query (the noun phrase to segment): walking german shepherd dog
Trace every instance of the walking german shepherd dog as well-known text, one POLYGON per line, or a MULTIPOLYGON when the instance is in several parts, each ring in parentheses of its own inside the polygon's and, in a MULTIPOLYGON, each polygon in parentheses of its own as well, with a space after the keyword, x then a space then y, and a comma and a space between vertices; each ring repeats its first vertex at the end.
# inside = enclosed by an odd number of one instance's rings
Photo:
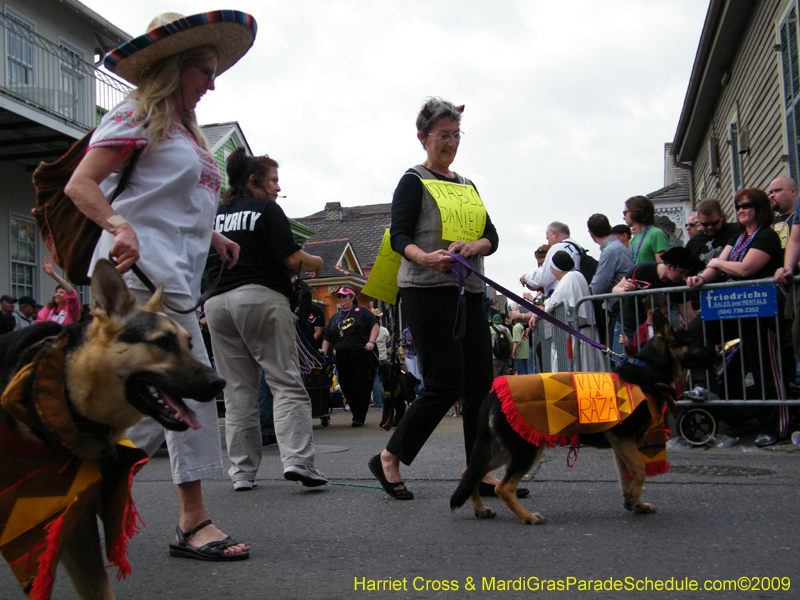
MULTIPOLYGON (((123 574, 131 569, 124 557, 127 540, 112 548, 109 531, 108 507, 121 497, 110 489, 112 468, 126 452, 136 453, 136 468, 141 465, 143 452, 123 442, 126 430, 148 415, 170 430, 200 429, 200 421, 181 398, 210 402, 224 389, 226 381, 191 355, 189 334, 161 311, 162 285, 144 307, 137 305, 114 266, 109 261, 99 261, 92 276, 92 319, 63 327, 53 323, 43 323, 0 337, 0 388, 3 392, 0 414, 0 505, 0 530, 5 541, 10 537, 10 529, 19 530, 21 506, 37 506, 35 498, 63 495, 65 508, 61 518, 48 517, 33 521, 30 529, 0 548, 26 593, 49 598, 56 563, 61 560, 81 598, 113 599, 101 547, 97 516, 103 518, 108 558, 119 565, 123 574), (20 471, 21 466, 42 456, 48 465, 56 464, 59 477, 78 464, 65 489, 57 490, 58 476, 39 478, 36 490, 25 490, 37 478, 20 471), (98 477, 76 493, 75 482, 86 479, 86 472, 98 477), (29 535, 40 535, 31 542, 23 539, 29 535), (16 505, 6 499, 16 494, 16 505)), ((129 484, 134 468, 125 471, 122 500, 128 537, 135 531, 135 509, 123 500, 130 497, 129 484)))
MULTIPOLYGON (((655 411, 643 400, 624 421, 613 417, 604 431, 597 433, 578 432, 580 445, 612 448, 626 509, 634 513, 653 514, 657 508, 640 500, 647 467, 637 447, 654 422, 654 411, 658 416, 664 404, 674 404, 674 391, 668 386, 679 379, 682 368, 710 369, 719 361, 719 354, 697 342, 688 331, 675 329, 659 311, 653 311, 654 337, 643 346, 634 360, 623 363, 614 370, 623 385, 632 384, 641 388, 642 395, 655 399, 655 411)), ((489 472, 505 464, 506 472, 495 487, 496 494, 524 524, 543 524, 547 520, 541 515, 527 511, 517 499, 516 490, 519 483, 541 457, 546 445, 544 439, 535 444, 524 438, 509 422, 497 392, 497 379, 492 391, 482 404, 479 415, 479 431, 467 467, 462 473, 462 480, 450 500, 451 511, 461 507, 469 497, 475 515, 479 518, 492 518, 497 515, 493 509, 485 507, 478 492, 479 481, 489 472)), ((526 380, 542 376, 529 375, 508 378, 518 395, 529 395, 522 402, 536 402, 538 398, 529 397, 538 386, 526 386, 526 380)), ((657 432, 664 440, 663 430, 657 432)))

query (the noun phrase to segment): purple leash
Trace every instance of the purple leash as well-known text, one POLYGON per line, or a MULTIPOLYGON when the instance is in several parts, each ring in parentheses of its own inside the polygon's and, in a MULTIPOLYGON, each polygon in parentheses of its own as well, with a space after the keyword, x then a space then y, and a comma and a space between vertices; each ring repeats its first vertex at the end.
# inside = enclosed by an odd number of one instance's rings
POLYGON ((528 301, 493 281, 484 275, 474 270, 464 258, 458 254, 452 253, 450 255, 456 262, 454 269, 459 279, 459 311, 461 315, 461 336, 456 338, 454 333, 454 338, 459 339, 464 334, 466 326, 465 315, 465 299, 464 294, 466 277, 472 272, 493 288, 527 309, 542 319, 547 321, 571 335, 606 353, 622 358, 619 354, 613 353, 611 349, 588 337, 544 311, 528 301))

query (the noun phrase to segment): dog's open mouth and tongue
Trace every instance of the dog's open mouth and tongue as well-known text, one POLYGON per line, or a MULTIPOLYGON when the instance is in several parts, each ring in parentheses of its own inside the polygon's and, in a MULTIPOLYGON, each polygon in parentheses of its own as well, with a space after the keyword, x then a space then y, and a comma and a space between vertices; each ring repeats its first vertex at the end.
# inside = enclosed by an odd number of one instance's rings
POLYGON ((201 429, 201 424, 195 412, 187 406, 179 395, 152 381, 145 381, 140 379, 128 388, 131 393, 126 394, 129 402, 138 410, 144 414, 151 417, 168 429, 176 431, 182 431, 189 428, 196 430, 201 429))
POLYGON ((194 430, 200 430, 201 424, 195 412, 186 405, 181 398, 172 396, 163 390, 159 389, 154 386, 149 386, 149 390, 153 395, 158 397, 158 404, 166 409, 162 414, 167 418, 176 418, 181 422, 194 430))

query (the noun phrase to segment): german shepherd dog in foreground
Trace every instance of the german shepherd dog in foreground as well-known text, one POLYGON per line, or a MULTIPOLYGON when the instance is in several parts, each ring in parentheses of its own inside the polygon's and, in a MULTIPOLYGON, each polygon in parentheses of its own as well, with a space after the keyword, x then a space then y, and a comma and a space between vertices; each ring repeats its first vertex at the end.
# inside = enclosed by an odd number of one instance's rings
POLYGON ((416 397, 415 387, 421 383, 414 375, 409 372, 402 371, 399 363, 390 361, 380 365, 377 370, 381 383, 381 392, 383 408, 380 426, 388 431, 399 423, 405 413, 407 405, 414 401, 416 397))
MULTIPOLYGON (((483 401, 479 415, 479 430, 468 466, 462 473, 462 480, 450 500, 451 511, 461 507, 469 497, 475 515, 479 518, 493 518, 497 512, 484 506, 478 492, 479 481, 489 472, 506 464, 506 472, 495 488, 496 494, 524 524, 543 524, 547 520, 541 515, 527 511, 517 499, 516 490, 519 483, 540 459, 545 447, 544 442, 537 446, 524 439, 512 428, 503 412, 497 395, 494 391, 483 401)), ((679 379, 682 368, 709 369, 719 362, 719 355, 711 349, 698 344, 689 332, 673 328, 659 311, 653 311, 654 337, 642 347, 634 362, 626 362, 616 368, 615 372, 624 382, 640 386, 645 394, 655 397, 661 406, 674 398, 665 391, 665 384, 671 384, 679 379)), ((626 509, 635 513, 651 514, 656 512, 656 507, 640 500, 646 471, 644 462, 637 448, 637 443, 644 435, 652 421, 647 402, 642 402, 628 418, 602 433, 580 434, 580 445, 612 448, 626 509), (627 470, 631 478, 622 478, 627 470)))
MULTIPOLYGON (((62 339, 64 360, 63 379, 69 414, 87 442, 84 452, 101 458, 91 461, 102 473, 105 459, 128 430, 147 414, 168 429, 178 431, 201 427, 196 415, 181 399, 190 398, 203 402, 212 401, 225 386, 225 380, 191 355, 189 334, 163 314, 161 302, 163 286, 159 287, 145 307, 138 306, 111 262, 99 261, 92 276, 93 307, 91 320, 63 327, 53 323, 43 323, 0 337, 0 389, 5 390, 16 373, 35 360, 45 342, 62 339)), ((114 598, 106 571, 96 516, 97 496, 62 545, 61 560, 81 598, 114 598)), ((59 446, 47 432, 47 427, 27 427, 9 412, 0 408, 0 415, 6 435, 23 436, 32 442, 51 447, 59 446)), ((27 404, 29 414, 36 415, 30 390, 24 388, 19 401, 23 407, 27 404)), ((0 465, 0 470, 8 471, 9 465, 0 465)), ((63 445, 54 449, 64 451, 63 445)))

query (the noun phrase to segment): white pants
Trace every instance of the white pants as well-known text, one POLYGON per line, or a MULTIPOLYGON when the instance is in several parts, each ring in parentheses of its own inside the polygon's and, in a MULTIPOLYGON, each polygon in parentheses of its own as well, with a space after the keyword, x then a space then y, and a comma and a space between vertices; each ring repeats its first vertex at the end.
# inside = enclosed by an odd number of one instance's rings
POLYGON ((213 297, 207 301, 205 307, 216 364, 220 374, 228 381, 225 391, 227 452, 231 463, 229 474, 233 480, 254 480, 260 464, 262 452, 258 397, 259 376, 262 370, 273 395, 274 428, 284 468, 291 466, 314 466, 314 447, 310 400, 302 382, 295 342, 295 322, 287 298, 280 293, 260 285, 249 284, 213 297))
MULTIPOLYGON (((178 432, 167 430, 149 416, 127 431, 127 436, 136 445, 152 455, 166 439, 170 460, 173 481, 177 484, 206 479, 222 478, 223 474, 219 422, 217 414, 216 401, 200 402, 189 399, 183 399, 188 407, 195 411, 201 423, 201 429, 178 432)), ((165 313, 175 322, 181 325, 190 334, 192 341, 192 354, 201 363, 210 366, 196 313, 183 315, 172 312, 165 308, 165 313)), ((173 306, 188 308, 192 303, 190 297, 174 294, 164 294, 164 299, 173 306)), ((150 297, 150 292, 132 289, 131 292, 138 303, 144 305, 150 297)))

